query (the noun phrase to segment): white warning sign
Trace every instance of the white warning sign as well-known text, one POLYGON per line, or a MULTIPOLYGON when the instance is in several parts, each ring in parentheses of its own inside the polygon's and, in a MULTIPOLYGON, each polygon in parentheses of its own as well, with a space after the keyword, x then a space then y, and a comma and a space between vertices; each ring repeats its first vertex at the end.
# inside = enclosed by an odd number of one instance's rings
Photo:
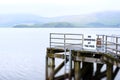
POLYGON ((96 40, 97 36, 95 35, 84 35, 83 42, 83 49, 96 50, 96 40))

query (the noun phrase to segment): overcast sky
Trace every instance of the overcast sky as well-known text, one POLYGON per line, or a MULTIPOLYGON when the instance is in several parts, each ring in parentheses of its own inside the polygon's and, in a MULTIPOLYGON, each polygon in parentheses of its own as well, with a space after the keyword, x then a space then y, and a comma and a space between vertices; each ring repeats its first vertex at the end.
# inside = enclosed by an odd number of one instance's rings
POLYGON ((44 17, 52 17, 59 16, 70 15, 74 15, 87 14, 96 12, 107 11, 111 11, 115 10, 120 11, 120 0, 0 0, 0 14, 19 14, 17 13, 22 14, 31 14, 38 15, 44 17))

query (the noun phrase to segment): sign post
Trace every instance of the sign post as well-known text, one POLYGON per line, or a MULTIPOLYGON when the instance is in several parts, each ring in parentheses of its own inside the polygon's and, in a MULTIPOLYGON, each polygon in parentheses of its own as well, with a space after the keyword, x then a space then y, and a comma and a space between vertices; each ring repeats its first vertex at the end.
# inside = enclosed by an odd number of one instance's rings
POLYGON ((95 35, 84 35, 83 42, 83 49, 92 50, 96 50, 96 40, 97 36, 95 35))

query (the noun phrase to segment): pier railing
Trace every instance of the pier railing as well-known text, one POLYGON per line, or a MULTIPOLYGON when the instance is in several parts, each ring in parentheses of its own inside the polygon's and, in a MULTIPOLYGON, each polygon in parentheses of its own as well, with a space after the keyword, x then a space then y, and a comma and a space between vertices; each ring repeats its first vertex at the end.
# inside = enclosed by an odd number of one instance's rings
POLYGON ((107 44, 105 44, 106 50, 107 53, 120 54, 120 37, 119 36, 115 36, 111 35, 113 36, 107 36, 106 34, 105 38, 106 37, 105 43, 107 44))
MULTIPOLYGON (((51 47, 55 48, 70 49, 81 49, 79 50, 83 49, 84 43, 83 45, 84 41, 84 35, 82 34, 76 34, 64 33, 66 34, 62 33, 50 33, 50 48, 53 48, 51 47)), ((99 51, 112 54, 115 55, 117 54, 118 56, 120 53, 120 36, 116 36, 114 35, 110 36, 106 35, 95 35, 97 36, 96 41, 96 51, 99 51)))
POLYGON ((83 34, 70 34, 56 33, 50 33, 50 47, 63 48, 67 48, 65 49, 69 48, 73 48, 71 49, 76 48, 81 49, 83 45, 83 34))

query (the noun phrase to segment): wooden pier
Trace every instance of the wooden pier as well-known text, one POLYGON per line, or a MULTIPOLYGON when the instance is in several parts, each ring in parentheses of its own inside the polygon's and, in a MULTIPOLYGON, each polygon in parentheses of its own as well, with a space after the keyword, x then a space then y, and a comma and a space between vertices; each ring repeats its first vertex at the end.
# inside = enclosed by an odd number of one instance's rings
POLYGON ((104 78, 107 80, 115 80, 115 78, 119 71, 120 65, 120 54, 119 56, 120 50, 120 37, 118 36, 97 35, 96 36, 95 40, 89 35, 88 34, 88 39, 86 39, 84 35, 82 34, 71 34, 55 33, 51 33, 50 36, 50 46, 51 47, 47 48, 46 61, 46 80, 100 80, 104 78), (89 40, 88 41, 88 46, 86 47, 90 46, 91 49, 85 49, 86 45, 84 41, 85 40, 89 40), (60 59, 63 61, 56 66, 56 65, 56 59, 60 59), (63 73, 59 75, 56 75, 61 71, 59 70, 63 69, 62 71, 63 73), (91 44, 94 43, 94 40, 97 43, 93 45, 91 44), (102 69, 105 65, 105 69, 103 71, 102 69))

